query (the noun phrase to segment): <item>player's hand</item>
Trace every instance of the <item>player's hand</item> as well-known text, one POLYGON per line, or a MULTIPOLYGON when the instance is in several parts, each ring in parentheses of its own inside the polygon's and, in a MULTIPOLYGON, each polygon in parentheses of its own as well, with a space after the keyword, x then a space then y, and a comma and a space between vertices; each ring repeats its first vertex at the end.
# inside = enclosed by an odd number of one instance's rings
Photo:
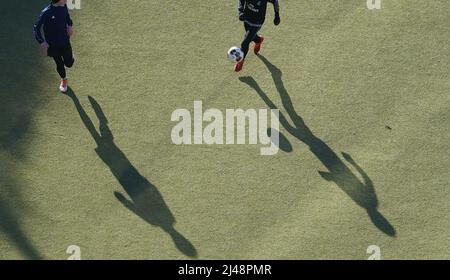
POLYGON ((72 36, 74 31, 72 26, 67 26, 67 32, 70 38, 72 36))
POLYGON ((276 13, 275 16, 274 21, 274 25, 278 26, 279 25, 281 21, 280 17, 278 13, 276 13))
POLYGON ((49 46, 47 42, 42 42, 44 43, 40 44, 40 47, 42 51, 46 54, 48 50, 49 46))
POLYGON ((244 13, 240 13, 239 15, 239 19, 240 21, 244 21, 245 19, 245 14, 244 13))

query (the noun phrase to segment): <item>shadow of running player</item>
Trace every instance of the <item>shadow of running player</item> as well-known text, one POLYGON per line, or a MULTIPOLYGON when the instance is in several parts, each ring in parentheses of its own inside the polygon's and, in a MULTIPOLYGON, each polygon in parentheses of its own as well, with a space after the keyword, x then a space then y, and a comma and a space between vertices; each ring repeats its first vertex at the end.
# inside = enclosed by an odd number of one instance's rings
POLYGON ((131 200, 129 200, 122 194, 118 192, 114 192, 115 197, 128 209, 148 223, 161 228, 170 235, 174 243, 180 252, 190 257, 196 257, 197 253, 195 247, 182 235, 174 229, 175 219, 157 188, 138 172, 125 155, 115 144, 113 135, 108 126, 108 121, 101 108, 94 98, 88 97, 100 123, 98 132, 73 91, 69 88, 67 95, 71 97, 83 123, 90 133, 98 146, 95 150, 98 155, 109 168, 121 185, 131 200))
MULTIPOLYGON (((260 55, 259 57, 269 70, 271 74, 282 101, 283 106, 292 121, 294 125, 290 124, 284 115, 280 111, 279 120, 283 127, 292 135, 307 145, 308 145, 311 151, 322 163, 327 168, 328 172, 318 171, 325 180, 335 182, 353 201, 366 210, 368 215, 375 226, 384 233, 390 236, 396 236, 396 231, 388 221, 378 210, 378 202, 373 183, 369 177, 365 172, 353 159, 348 153, 342 153, 344 159, 356 169, 362 176, 363 182, 355 175, 329 146, 319 138, 314 135, 312 131, 308 128, 303 119, 296 113, 290 97, 283 83, 281 70, 269 62, 265 57, 260 55)), ((277 107, 261 89, 255 80, 251 77, 241 77, 240 80, 254 89, 267 105, 271 109, 277 109, 277 107)))

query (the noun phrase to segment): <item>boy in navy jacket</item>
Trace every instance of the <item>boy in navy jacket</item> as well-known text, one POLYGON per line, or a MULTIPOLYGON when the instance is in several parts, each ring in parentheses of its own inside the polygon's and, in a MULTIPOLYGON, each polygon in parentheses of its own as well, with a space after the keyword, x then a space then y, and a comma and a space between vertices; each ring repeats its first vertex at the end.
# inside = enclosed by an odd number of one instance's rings
POLYGON ((281 20, 279 14, 279 4, 278 0, 239 0, 238 10, 239 12, 239 20, 244 22, 244 27, 246 32, 245 37, 241 45, 241 48, 244 53, 244 58, 235 65, 235 71, 238 72, 242 69, 244 62, 246 56, 248 52, 250 43, 253 41, 255 44, 254 49, 254 53, 257 54, 259 53, 261 46, 264 40, 264 37, 257 34, 261 28, 264 23, 266 15, 267 5, 268 1, 274 5, 275 18, 274 16, 274 24, 279 25, 281 20))
POLYGON ((47 6, 41 13, 33 28, 35 38, 40 45, 41 49, 46 52, 48 56, 53 58, 57 67, 57 71, 61 77, 60 90, 62 92, 66 92, 68 87, 68 80, 66 74, 66 67, 68 68, 72 67, 74 63, 74 59, 70 42, 70 37, 73 33, 73 23, 70 17, 68 9, 66 4, 67 0, 52 0, 50 5, 47 6), (42 27, 44 31, 44 37, 42 36, 41 29, 42 27))

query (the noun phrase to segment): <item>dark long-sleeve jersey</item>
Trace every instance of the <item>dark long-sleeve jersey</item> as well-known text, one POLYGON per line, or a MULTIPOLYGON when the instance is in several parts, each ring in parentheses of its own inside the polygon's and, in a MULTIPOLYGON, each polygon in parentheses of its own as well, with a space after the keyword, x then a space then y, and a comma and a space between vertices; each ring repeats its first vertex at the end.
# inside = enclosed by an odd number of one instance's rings
POLYGON ((73 23, 70 17, 67 5, 63 6, 55 6, 50 3, 41 13, 37 21, 34 25, 33 29, 35 38, 39 44, 46 42, 51 46, 61 47, 67 45, 69 42, 69 36, 67 32, 67 26, 72 26, 73 23), (43 27, 45 39, 42 35, 41 31, 41 27, 43 27))
POLYGON ((246 21, 249 25, 256 26, 262 26, 265 20, 266 15, 267 3, 269 2, 273 4, 275 13, 279 13, 279 4, 278 0, 239 0, 239 5, 238 7, 239 13, 244 14, 245 23, 246 21))

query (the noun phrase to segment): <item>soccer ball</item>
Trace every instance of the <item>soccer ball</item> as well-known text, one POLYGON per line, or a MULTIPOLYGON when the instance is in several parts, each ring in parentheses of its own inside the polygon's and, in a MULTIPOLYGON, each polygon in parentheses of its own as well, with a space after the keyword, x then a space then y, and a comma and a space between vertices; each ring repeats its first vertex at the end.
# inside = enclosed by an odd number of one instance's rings
POLYGON ((231 62, 237 62, 241 61, 244 57, 244 53, 243 52, 240 48, 236 47, 231 47, 228 52, 228 57, 231 62))

